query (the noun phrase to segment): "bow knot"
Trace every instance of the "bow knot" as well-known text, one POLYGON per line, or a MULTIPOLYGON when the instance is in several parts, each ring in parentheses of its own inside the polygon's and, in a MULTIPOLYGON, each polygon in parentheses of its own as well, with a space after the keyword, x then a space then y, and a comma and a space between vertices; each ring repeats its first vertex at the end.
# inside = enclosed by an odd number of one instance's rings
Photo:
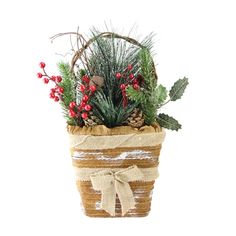
POLYGON ((104 170, 98 172, 91 175, 90 177, 92 184, 93 188, 98 191, 101 191, 102 195, 101 202, 102 208, 110 214, 110 215, 115 216, 115 210, 116 196, 117 194, 121 204, 122 210, 122 215, 126 214, 128 210, 135 207, 135 203, 132 191, 128 182, 142 180, 143 174, 139 168, 135 165, 122 170, 114 172, 112 169, 104 170))

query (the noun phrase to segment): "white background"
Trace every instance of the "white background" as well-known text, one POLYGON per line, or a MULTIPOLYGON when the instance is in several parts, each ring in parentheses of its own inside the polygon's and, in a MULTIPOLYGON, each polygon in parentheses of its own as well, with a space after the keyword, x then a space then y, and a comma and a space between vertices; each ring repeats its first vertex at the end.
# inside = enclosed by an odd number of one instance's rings
POLYGON ((91 1, 45 1, 10 0, 1 2, 0 11, 0 69, 0 92, 1 112, 0 133, 1 137, 0 160, 0 236, 15 235, 35 236, 50 235, 142 235, 146 234, 163 236, 168 235, 192 236, 197 235, 236 235, 236 189, 235 114, 236 46, 236 18, 234 1, 183 1, 122 1, 91 1), (169 105, 165 111, 179 119, 184 128, 179 132, 168 132, 161 154, 160 176, 156 183, 151 214, 145 218, 135 219, 94 219, 85 217, 80 210, 80 203, 74 180, 74 174, 71 165, 65 122, 61 115, 59 105, 52 102, 48 97, 49 87, 35 77, 38 70, 38 62, 42 60, 46 62, 49 73, 56 73, 56 62, 59 58, 55 54, 55 46, 50 43, 49 37, 60 32, 75 31, 78 25, 82 33, 88 33, 91 26, 104 27, 104 21, 108 22, 112 21, 113 26, 125 33, 136 23, 139 27, 137 32, 144 36, 153 30, 156 34, 155 43, 157 69, 160 82, 169 87, 179 78, 186 76, 190 78, 190 84, 182 100, 169 105))

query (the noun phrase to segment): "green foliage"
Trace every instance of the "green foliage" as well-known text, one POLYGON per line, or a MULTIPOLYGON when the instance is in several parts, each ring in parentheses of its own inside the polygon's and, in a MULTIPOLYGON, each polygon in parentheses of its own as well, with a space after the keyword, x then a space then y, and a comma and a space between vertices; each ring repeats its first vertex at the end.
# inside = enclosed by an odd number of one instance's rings
POLYGON ((144 79, 144 83, 145 82, 143 87, 149 92, 151 92, 156 88, 157 84, 157 79, 155 73, 155 68, 151 53, 150 52, 147 48, 144 48, 140 50, 139 54, 140 62, 139 60, 139 65, 141 69, 141 73, 144 79))
POLYGON ((102 90, 96 92, 96 96, 95 96, 91 99, 91 103, 93 106, 93 114, 99 118, 103 123, 105 125, 108 127, 113 127, 121 125, 125 122, 133 110, 135 106, 131 104, 132 105, 129 105, 125 108, 123 108, 122 101, 117 105, 115 106, 111 98, 106 96, 102 90))
POLYGON ((183 79, 180 79, 175 82, 171 89, 169 93, 170 101, 176 101, 176 100, 181 98, 186 88, 189 83, 187 78, 184 77, 183 79))
POLYGON ((163 113, 159 113, 157 117, 157 121, 160 125, 162 127, 172 130, 179 131, 177 130, 181 129, 181 124, 179 124, 179 122, 175 119, 174 118, 167 115, 163 113))
POLYGON ((155 122, 156 112, 156 105, 157 107, 156 100, 156 92, 157 80, 155 76, 155 70, 153 60, 151 54, 149 50, 145 48, 144 48, 140 50, 139 54, 140 60, 139 64, 141 68, 141 73, 143 77, 144 81, 143 87, 143 91, 141 91, 143 99, 143 102, 140 103, 141 107, 142 111, 143 109, 144 115, 145 123, 149 125, 155 122))
POLYGON ((158 107, 158 105, 164 103, 167 98, 168 95, 166 94, 168 93, 166 88, 162 85, 160 84, 157 88, 156 86, 155 93, 155 103, 158 107))
POLYGON ((128 86, 126 89, 126 93, 130 100, 136 102, 136 104, 145 104, 146 102, 146 97, 143 91, 139 91, 134 89, 132 86, 128 86))
POLYGON ((127 95, 130 99, 130 100, 135 102, 136 106, 139 106, 142 111, 143 111, 144 115, 145 123, 149 125, 155 122, 156 116, 156 108, 153 102, 150 101, 150 97, 147 97, 145 93, 145 91, 139 91, 135 90, 132 86, 128 86, 126 90, 127 95))
MULTIPOLYGON (((155 73, 155 69, 152 57, 150 51, 144 48, 140 50, 139 54, 140 58, 140 63, 139 63, 141 70, 141 75, 143 76, 144 82, 141 89, 138 91, 133 88, 134 87, 129 86, 126 90, 128 96, 130 100, 134 101, 141 109, 144 112, 145 124, 150 125, 156 121, 157 109, 164 105, 170 101, 174 101, 181 98, 188 84, 188 79, 184 78, 179 80, 174 84, 169 93, 169 100, 166 102, 168 96, 168 92, 166 88, 162 85, 157 85, 157 79, 155 73)), ((182 126, 174 118, 164 114, 159 114, 157 121, 158 121, 161 126, 170 129, 174 130, 178 130, 182 126)))
MULTIPOLYGON (((119 80, 116 77, 116 73, 119 72, 123 73, 127 68, 128 64, 132 64, 134 72, 138 72, 139 68, 140 48, 125 41, 125 40, 113 37, 106 38, 96 37, 101 33, 94 28, 92 31, 92 36, 96 38, 91 48, 92 53, 88 59, 89 69, 90 76, 96 75, 104 78, 104 85, 99 91, 95 93, 93 98, 91 98, 91 102, 93 106, 93 111, 96 116, 102 120, 104 124, 108 127, 112 127, 122 125, 126 120, 136 105, 136 103, 130 101, 128 106, 124 108, 122 104, 123 96, 120 87, 121 84, 126 82, 123 78, 119 80)), ((153 36, 149 36, 140 43, 145 47, 151 49, 152 43, 150 39, 153 36)))
POLYGON ((64 90, 62 97, 61 104, 63 112, 68 124, 80 126, 84 124, 82 118, 80 120, 71 118, 68 116, 69 105, 71 101, 76 101, 77 104, 80 104, 83 95, 78 88, 83 83, 81 79, 85 74, 91 76, 98 76, 103 77, 104 83, 102 87, 98 87, 96 92, 88 99, 93 108, 92 113, 99 118, 106 127, 113 127, 121 125, 125 123, 135 107, 139 107, 144 115, 145 125, 151 125, 157 122, 163 127, 176 131, 182 127, 174 118, 162 113, 157 116, 157 110, 164 105, 171 101, 175 101, 181 98, 188 84, 188 78, 180 79, 174 83, 169 93, 163 85, 157 83, 157 77, 151 51, 152 47, 152 34, 141 42, 141 48, 121 38, 117 38, 113 34, 106 38, 98 37, 100 32, 93 28, 92 35, 95 39, 90 48, 89 53, 85 55, 86 67, 82 62, 78 67, 78 71, 75 75, 71 70, 70 64, 61 62, 57 65, 63 79, 60 85, 64 90), (123 99, 123 95, 120 88, 121 83, 127 84, 127 80, 125 76, 119 79, 116 78, 117 71, 124 75, 126 73, 134 73, 136 77, 139 81, 140 89, 136 90, 130 84, 126 89, 126 93, 129 99, 128 105, 124 108, 122 103, 123 99), (130 63, 133 67, 131 72, 127 72, 127 67, 130 63))
POLYGON ((58 63, 58 66, 60 74, 62 77, 62 81, 60 84, 60 88, 61 86, 64 90, 64 92, 62 96, 62 101, 59 103, 61 104, 64 116, 66 119, 68 124, 73 125, 78 125, 78 122, 74 119, 69 117, 68 114, 69 105, 71 101, 75 101, 76 97, 76 88, 75 90, 76 83, 73 75, 70 70, 71 68, 69 64, 67 63, 62 62, 58 63))
POLYGON ((149 50, 145 48, 144 48, 140 50, 139 55, 139 59, 140 59, 139 63, 141 70, 141 74, 143 78, 144 82, 143 80, 142 88, 138 91, 134 89, 130 85, 126 90, 127 94, 130 99, 131 100, 136 102, 139 106, 143 112, 144 114, 145 124, 150 125, 156 121, 156 117, 157 109, 158 105, 162 103, 166 100, 167 96, 167 91, 165 87, 161 85, 157 86, 157 79, 155 73, 155 69, 153 61, 151 54, 149 50))
POLYGON ((80 78, 81 79, 85 74, 86 76, 86 71, 84 69, 80 69, 77 74, 78 78, 80 78))

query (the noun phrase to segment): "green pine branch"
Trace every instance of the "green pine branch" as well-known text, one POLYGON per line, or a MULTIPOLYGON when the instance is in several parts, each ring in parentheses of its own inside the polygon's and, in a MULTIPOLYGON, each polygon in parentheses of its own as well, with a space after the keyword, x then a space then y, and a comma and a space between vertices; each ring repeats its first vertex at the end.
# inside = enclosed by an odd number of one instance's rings
POLYGON ((157 84, 157 79, 155 73, 155 68, 151 53, 150 52, 147 48, 144 48, 140 50, 139 54, 140 60, 139 64, 141 69, 141 73, 144 79, 144 86, 143 86, 147 91, 151 92, 156 88, 157 84))
POLYGON ((134 104, 130 104, 126 107, 124 108, 122 104, 122 101, 119 102, 121 103, 115 106, 111 98, 106 96, 102 90, 96 92, 95 96, 91 98, 91 103, 93 107, 93 114, 99 118, 103 123, 105 125, 108 127, 113 127, 122 125, 127 119, 135 107, 135 105, 134 104))
POLYGON ((146 99, 148 98, 144 95, 146 94, 141 90, 138 90, 140 91, 134 89, 132 86, 128 86, 126 89, 126 93, 130 100, 135 102, 135 103, 139 105, 140 104, 145 104, 147 103, 146 99))
POLYGON ((159 104, 163 103, 166 100, 167 96, 167 91, 165 87, 161 85, 157 86, 157 79, 156 77, 154 64, 150 51, 145 48, 140 50, 139 54, 141 71, 140 72, 144 80, 141 89, 137 91, 132 86, 128 86, 126 90, 127 94, 130 99, 130 100, 135 101, 143 112, 144 114, 145 124, 150 125, 156 121, 157 108, 159 104))
POLYGON ((76 97, 76 83, 74 75, 71 72, 71 68, 69 64, 68 63, 60 62, 59 64, 58 62, 58 67, 61 77, 62 75, 62 80, 59 85, 64 89, 64 90, 60 104, 61 105, 63 114, 66 119, 68 124, 71 125, 79 125, 78 122, 78 121, 68 116, 69 105, 71 101, 75 101, 76 97))
MULTIPOLYGON (((133 72, 139 73, 140 68, 139 64, 140 58, 139 51, 140 53, 140 48, 125 41, 125 40, 113 37, 105 38, 96 37, 101 33, 94 28, 92 31, 92 36, 96 38, 91 48, 92 53, 88 59, 89 65, 91 72, 90 76, 96 75, 104 78, 104 86, 100 90, 95 93, 93 98, 91 98, 91 102, 93 106, 93 112, 98 118, 102 120, 104 125, 111 127, 117 126, 122 124, 125 122, 132 111, 137 105, 137 103, 130 100, 128 106, 124 108, 122 104, 123 96, 120 87, 121 84, 127 82, 123 78, 119 80, 115 77, 117 72, 123 73, 127 69, 128 64, 132 64, 133 68, 133 72)), ((152 41, 149 39, 153 36, 149 36, 140 43, 146 48, 152 49, 152 41)))

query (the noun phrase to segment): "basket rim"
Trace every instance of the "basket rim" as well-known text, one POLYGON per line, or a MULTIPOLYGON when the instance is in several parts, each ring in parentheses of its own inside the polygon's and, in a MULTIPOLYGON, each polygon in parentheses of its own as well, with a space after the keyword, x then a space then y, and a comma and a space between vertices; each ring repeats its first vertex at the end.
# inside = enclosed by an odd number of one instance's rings
POLYGON ((135 128, 128 126, 118 126, 110 128, 109 128, 104 125, 88 126, 82 126, 84 127, 77 126, 67 125, 67 130, 69 134, 76 135, 86 135, 101 136, 120 135, 134 134, 149 133, 153 133, 164 132, 164 129, 157 124, 156 126, 143 126, 140 128, 135 128))

